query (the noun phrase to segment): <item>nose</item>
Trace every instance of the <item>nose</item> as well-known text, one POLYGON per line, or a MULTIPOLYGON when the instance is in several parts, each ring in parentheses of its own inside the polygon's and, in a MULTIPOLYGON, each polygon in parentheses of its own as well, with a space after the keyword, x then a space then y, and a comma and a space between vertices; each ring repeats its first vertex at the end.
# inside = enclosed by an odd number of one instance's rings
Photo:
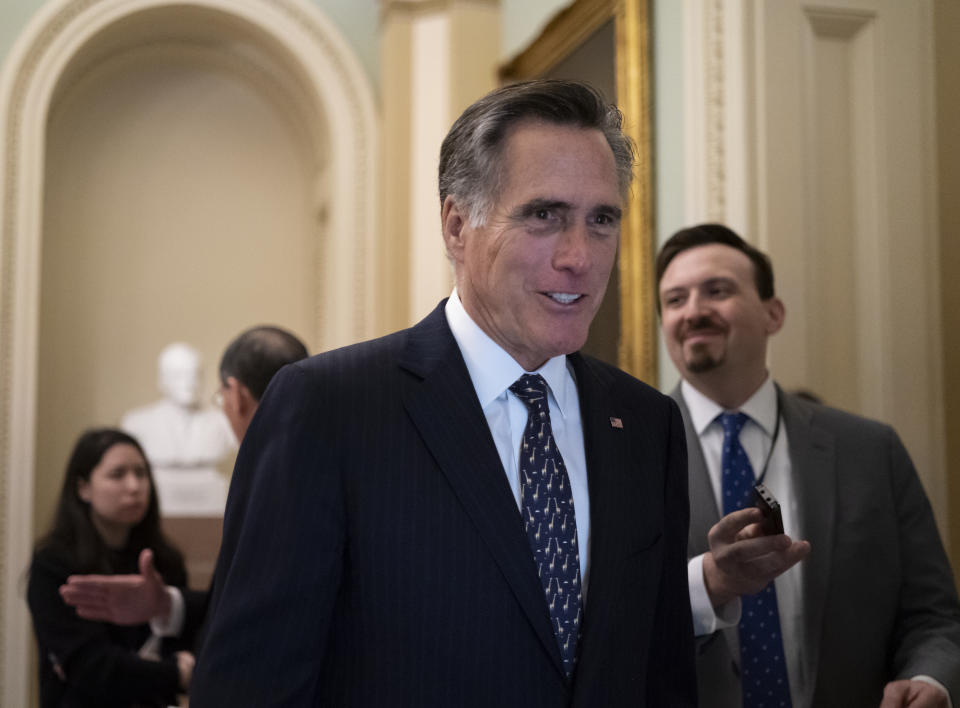
POLYGON ((554 253, 553 264, 555 269, 581 273, 588 269, 590 264, 590 236, 584 223, 573 223, 563 230, 559 235, 554 253))
POLYGON ((683 319, 688 322, 691 322, 701 318, 709 312, 709 304, 707 300, 701 297, 697 289, 692 289, 688 294, 683 306, 682 313, 683 319))
POLYGON ((138 475, 135 471, 128 471, 124 478, 125 488, 132 493, 138 493, 149 484, 148 480, 146 477, 138 475))

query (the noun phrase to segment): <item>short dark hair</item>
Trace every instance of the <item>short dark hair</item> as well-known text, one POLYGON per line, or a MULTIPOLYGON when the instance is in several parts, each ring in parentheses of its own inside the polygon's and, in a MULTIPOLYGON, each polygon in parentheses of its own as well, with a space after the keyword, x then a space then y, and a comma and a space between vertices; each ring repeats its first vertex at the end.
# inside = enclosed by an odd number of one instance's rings
POLYGON ((554 80, 533 80, 505 86, 486 95, 467 108, 454 123, 442 144, 439 167, 439 192, 441 209, 448 196, 456 196, 462 203, 472 224, 482 225, 499 195, 502 167, 502 151, 507 129, 520 122, 530 120, 600 130, 614 154, 621 197, 625 199, 632 183, 635 149, 632 140, 622 132, 622 114, 616 106, 607 102, 597 90, 582 82, 554 80))
POLYGON ((767 300, 775 296, 773 267, 770 258, 764 253, 747 242, 731 229, 721 224, 713 223, 706 223, 679 230, 665 242, 657 256, 655 266, 657 295, 655 299, 658 312, 660 311, 659 286, 665 271, 672 260, 681 252, 700 246, 712 244, 720 244, 729 246, 745 254, 754 265, 754 279, 761 300, 767 300))
POLYGON ((143 519, 130 530, 128 547, 138 553, 147 547, 153 550, 157 569, 168 584, 181 585, 186 583, 180 551, 162 534, 156 486, 149 461, 138 441, 126 432, 115 428, 96 428, 85 431, 77 440, 68 461, 59 500, 50 531, 37 543, 37 547, 55 549, 67 556, 76 566, 77 572, 90 573, 115 573, 120 569, 111 567, 113 556, 90 518, 90 504, 79 497, 79 481, 89 482, 92 473, 109 449, 118 444, 131 445, 139 451, 144 460, 151 488, 148 507, 143 519))
POLYGON ((220 372, 221 382, 225 384, 228 377, 233 376, 248 389, 256 401, 260 400, 273 376, 284 366, 308 357, 308 352, 303 342, 290 332, 276 326, 262 325, 247 330, 234 339, 227 347, 220 361, 220 372))

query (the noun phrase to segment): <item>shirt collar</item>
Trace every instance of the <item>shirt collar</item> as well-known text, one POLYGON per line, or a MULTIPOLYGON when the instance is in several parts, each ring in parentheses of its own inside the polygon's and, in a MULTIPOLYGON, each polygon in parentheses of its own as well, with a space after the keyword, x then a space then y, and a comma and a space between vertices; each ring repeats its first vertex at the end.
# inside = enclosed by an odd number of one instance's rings
MULTIPOLYGON (((525 371, 521 365, 486 333, 475 322, 466 311, 455 289, 446 303, 445 312, 449 326, 462 354, 481 406, 484 410, 493 401, 504 394, 507 390, 525 371)), ((550 359, 534 372, 542 375, 546 381, 562 415, 566 415, 570 389, 564 384, 571 375, 567 368, 566 355, 560 355, 550 359)))
MULTIPOLYGON (((768 436, 772 436, 776 427, 777 413, 777 391, 772 379, 769 375, 757 390, 738 410, 746 414, 766 432, 768 436)), ((702 435, 707 428, 725 409, 699 391, 685 379, 681 381, 681 391, 690 414, 692 424, 698 435, 702 435)))

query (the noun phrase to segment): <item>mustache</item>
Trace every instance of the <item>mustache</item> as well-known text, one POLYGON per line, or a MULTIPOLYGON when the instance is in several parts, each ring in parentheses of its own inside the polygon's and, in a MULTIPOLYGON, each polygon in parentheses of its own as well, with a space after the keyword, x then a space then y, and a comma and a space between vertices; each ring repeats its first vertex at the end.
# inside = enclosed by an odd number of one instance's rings
POLYGON ((708 315, 701 315, 693 319, 689 320, 684 329, 684 334, 694 334, 700 331, 709 330, 724 331, 723 325, 708 315))

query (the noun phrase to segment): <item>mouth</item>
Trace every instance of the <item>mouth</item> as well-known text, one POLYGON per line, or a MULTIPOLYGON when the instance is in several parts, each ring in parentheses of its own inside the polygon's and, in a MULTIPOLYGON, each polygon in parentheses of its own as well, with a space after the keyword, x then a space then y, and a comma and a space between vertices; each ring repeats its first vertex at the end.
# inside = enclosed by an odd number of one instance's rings
POLYGON ((706 317, 702 317, 690 322, 682 332, 681 340, 685 343, 695 343, 699 341, 725 336, 726 328, 711 319, 706 317))
POLYGON ((683 341, 683 345, 688 348, 697 349, 701 347, 710 347, 716 342, 720 340, 722 335, 718 332, 698 332, 685 337, 683 341))
POLYGON ((720 329, 714 328, 707 329, 700 329, 692 331, 688 331, 684 336, 684 341, 688 341, 717 336, 721 336, 723 333, 720 329))
POLYGON ((543 294, 555 302, 562 305, 570 305, 584 298, 585 295, 577 293, 555 292, 544 292, 543 294))

